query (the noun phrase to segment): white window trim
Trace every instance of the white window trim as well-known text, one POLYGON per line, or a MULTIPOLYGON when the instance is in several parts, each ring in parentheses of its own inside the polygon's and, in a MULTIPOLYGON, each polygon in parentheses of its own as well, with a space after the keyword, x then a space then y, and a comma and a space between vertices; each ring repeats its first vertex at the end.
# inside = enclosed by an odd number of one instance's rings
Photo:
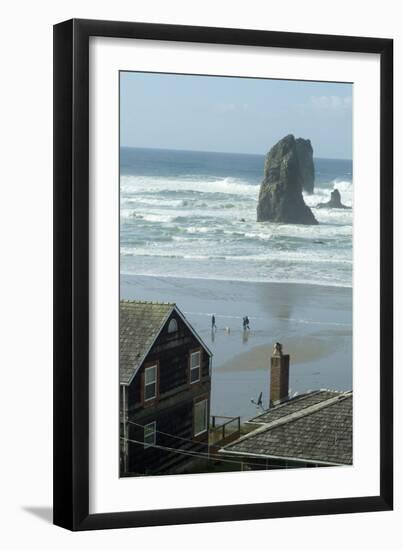
POLYGON ((198 351, 191 352, 190 357, 190 364, 189 362, 190 370, 190 383, 193 384, 199 382, 201 379, 201 350, 196 350, 198 351), (198 354, 199 356, 199 363, 197 367, 192 367, 192 356, 198 354), (196 370, 197 368, 199 372, 198 377, 198 378, 192 381, 192 371, 196 370))
MULTIPOLYGON (((208 431, 208 420, 209 422, 208 413, 208 398, 207 398, 194 403, 194 409, 195 411, 196 406, 202 403, 206 403, 205 410, 205 429, 202 430, 196 433, 195 431, 194 436, 194 437, 198 436, 208 431)), ((193 411, 193 413, 195 417, 195 413, 193 411)))
POLYGON ((156 432, 157 434, 156 426, 156 421, 153 421, 143 426, 143 446, 144 448, 148 448, 155 445, 156 443, 156 432), (145 441, 145 433, 146 429, 150 428, 152 425, 153 433, 153 441, 152 443, 148 442, 145 441))
POLYGON ((144 371, 144 385, 143 392, 144 402, 152 400, 156 398, 157 396, 158 373, 158 365, 156 364, 145 368, 144 371), (150 383, 146 383, 146 371, 151 369, 155 369, 155 381, 150 383), (151 385, 155 383, 155 394, 151 397, 146 398, 146 387, 151 385))

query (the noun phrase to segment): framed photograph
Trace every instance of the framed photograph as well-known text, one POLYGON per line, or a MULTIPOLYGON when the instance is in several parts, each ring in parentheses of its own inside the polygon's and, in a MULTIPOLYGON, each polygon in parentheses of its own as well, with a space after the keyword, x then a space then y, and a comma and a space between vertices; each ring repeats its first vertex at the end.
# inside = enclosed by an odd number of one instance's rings
POLYGON ((73 530, 82 530, 391 510, 393 505, 393 306, 392 254, 393 172, 393 43, 391 39, 316 35, 249 30, 70 19, 54 26, 54 524, 73 530))

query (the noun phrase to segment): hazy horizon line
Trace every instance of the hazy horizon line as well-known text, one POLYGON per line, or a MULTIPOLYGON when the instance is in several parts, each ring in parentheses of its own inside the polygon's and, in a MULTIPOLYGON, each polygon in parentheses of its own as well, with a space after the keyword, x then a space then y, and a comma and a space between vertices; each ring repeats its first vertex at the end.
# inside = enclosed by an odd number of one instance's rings
MULTIPOLYGON (((204 153, 221 154, 229 154, 259 156, 265 156, 270 150, 269 148, 267 152, 249 152, 227 151, 215 151, 211 150, 191 149, 174 148, 160 147, 148 147, 142 146, 122 145, 121 143, 120 148, 137 149, 146 149, 162 151, 167 151, 190 152, 204 153)), ((353 161, 353 158, 331 157, 318 157, 314 156, 313 158, 319 159, 330 160, 338 160, 353 161)))

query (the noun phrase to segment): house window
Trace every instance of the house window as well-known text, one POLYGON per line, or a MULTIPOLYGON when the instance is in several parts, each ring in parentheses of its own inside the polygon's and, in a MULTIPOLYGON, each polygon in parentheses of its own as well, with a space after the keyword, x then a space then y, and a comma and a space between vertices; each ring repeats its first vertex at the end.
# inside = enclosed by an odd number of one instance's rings
POLYGON ((145 368, 144 375, 144 400, 147 401, 155 398, 157 394, 157 365, 145 368))
POLYGON ((194 436, 199 435, 207 431, 208 425, 208 399, 195 403, 194 408, 194 436))
POLYGON ((154 421, 145 425, 144 426, 144 439, 143 437, 144 444, 144 448, 147 448, 156 444, 156 422, 154 421))
POLYGON ((168 326, 168 333, 173 333, 177 331, 178 329, 178 324, 176 320, 177 319, 172 318, 169 323, 168 326))
POLYGON ((197 351, 190 354, 190 383, 194 383, 200 380, 201 362, 201 351, 197 351))

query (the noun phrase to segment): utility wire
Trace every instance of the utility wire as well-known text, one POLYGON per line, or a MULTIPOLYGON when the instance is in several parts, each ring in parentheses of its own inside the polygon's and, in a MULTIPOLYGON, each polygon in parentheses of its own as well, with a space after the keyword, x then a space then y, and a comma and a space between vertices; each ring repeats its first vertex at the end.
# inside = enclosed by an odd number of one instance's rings
MULTIPOLYGON (((200 442, 193 439, 189 439, 178 436, 161 431, 156 429, 155 432, 159 433, 166 436, 180 440, 187 442, 194 443, 208 447, 214 446, 214 443, 212 444, 200 442)), ((142 425, 130 420, 127 420, 127 423, 129 423, 139 427, 144 428, 144 425, 142 425)), ((211 429, 214 430, 215 428, 219 428, 222 426, 215 426, 217 427, 211 429)))
MULTIPOLYGON (((239 460, 233 460, 219 457, 215 458, 210 456, 209 453, 206 453, 194 451, 190 451, 154 444, 145 443, 144 441, 134 440, 126 438, 120 437, 125 441, 139 445, 143 446, 152 447, 174 453, 195 457, 200 457, 201 459, 208 460, 216 462, 224 462, 236 464, 241 465, 245 465, 256 466, 256 463, 246 462, 241 459, 239 460)), ((285 469, 283 466, 271 465, 270 469, 274 468, 285 469)))
MULTIPOLYGON (((209 447, 210 445, 207 443, 200 442, 190 439, 182 438, 182 437, 167 433, 156 429, 155 432, 157 432, 163 435, 169 436, 169 437, 173 438, 187 442, 193 443, 197 443, 197 444, 209 447)), ((133 421, 127 420, 127 422, 134 425, 143 428, 145 427, 133 421)))

